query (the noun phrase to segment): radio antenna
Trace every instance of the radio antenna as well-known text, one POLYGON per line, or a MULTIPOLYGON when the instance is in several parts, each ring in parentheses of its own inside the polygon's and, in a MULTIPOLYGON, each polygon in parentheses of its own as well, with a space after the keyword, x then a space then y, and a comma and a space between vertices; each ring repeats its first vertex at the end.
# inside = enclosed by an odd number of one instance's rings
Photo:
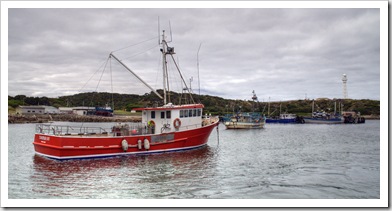
POLYGON ((158 18, 158 45, 162 44, 161 43, 160 38, 160 24, 159 15, 158 18))
POLYGON ((199 93, 199 97, 200 95, 200 81, 199 66, 199 53, 201 46, 202 43, 200 43, 197 54, 197 63, 198 77, 198 81, 199 93))
POLYGON ((170 20, 169 19, 169 24, 170 32, 171 40, 168 42, 172 42, 172 32, 170 20))

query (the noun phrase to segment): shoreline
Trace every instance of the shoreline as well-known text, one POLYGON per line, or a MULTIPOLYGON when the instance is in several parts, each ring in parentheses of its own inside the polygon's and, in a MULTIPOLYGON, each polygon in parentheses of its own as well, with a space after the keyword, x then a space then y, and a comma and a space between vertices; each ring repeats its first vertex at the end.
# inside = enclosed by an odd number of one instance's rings
MULTIPOLYGON (((8 123, 11 124, 39 123, 46 123, 54 121, 73 122, 141 122, 142 116, 117 116, 109 117, 88 115, 88 116, 84 115, 84 116, 73 114, 51 114, 31 115, 27 115, 13 114, 8 116, 8 123)), ((362 115, 366 120, 380 120, 380 116, 370 115, 362 115)))
POLYGON ((376 115, 360 115, 366 119, 364 120, 380 120, 380 116, 376 115))

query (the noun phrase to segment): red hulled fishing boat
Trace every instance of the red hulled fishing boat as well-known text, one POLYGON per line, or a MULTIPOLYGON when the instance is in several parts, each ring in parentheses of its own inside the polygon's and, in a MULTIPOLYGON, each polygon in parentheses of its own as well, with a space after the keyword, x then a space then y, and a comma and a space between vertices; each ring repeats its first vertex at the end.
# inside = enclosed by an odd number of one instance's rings
POLYGON ((164 95, 163 97, 154 90, 116 57, 111 52, 110 57, 116 60, 148 87, 159 97, 163 100, 163 106, 140 108, 134 110, 142 112, 142 121, 139 123, 117 123, 111 129, 107 129, 96 127, 80 127, 76 128, 71 126, 48 124, 40 124, 36 125, 36 133, 33 142, 36 154, 56 159, 73 159, 103 157, 136 154, 142 154, 184 150, 193 149, 200 147, 205 146, 213 129, 219 124, 219 118, 209 116, 203 117, 203 104, 194 103, 193 98, 190 104, 176 105, 167 100, 168 82, 166 60, 170 55, 177 68, 185 87, 184 90, 189 90, 173 57, 174 52, 174 48, 169 47, 165 39, 165 32, 164 30, 162 36, 161 49, 163 60, 163 76, 164 74, 163 87, 164 95))

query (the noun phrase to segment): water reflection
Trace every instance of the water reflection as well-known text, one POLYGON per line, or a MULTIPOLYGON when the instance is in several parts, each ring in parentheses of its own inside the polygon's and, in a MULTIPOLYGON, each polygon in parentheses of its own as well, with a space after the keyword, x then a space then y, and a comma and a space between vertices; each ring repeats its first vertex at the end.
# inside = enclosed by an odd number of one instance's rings
POLYGON ((82 198, 159 198, 164 197, 171 198, 175 198, 182 194, 186 185, 197 179, 210 178, 215 171, 217 159, 217 153, 214 148, 207 146, 202 148, 186 151, 144 155, 121 156, 109 158, 58 161, 35 155, 33 159, 33 173, 31 177, 34 183, 39 184, 39 186, 35 186, 33 190, 38 198, 42 195, 48 196, 54 198, 63 197, 82 198), (159 187, 167 189, 163 191, 157 187, 159 187))
POLYGON ((155 165, 164 163, 183 168, 183 164, 190 165, 201 165, 207 161, 213 160, 216 155, 214 149, 209 146, 206 146, 201 148, 192 150, 177 152, 159 153, 147 155, 138 155, 120 156, 107 158, 87 159, 77 159, 60 161, 51 159, 38 155, 34 155, 33 160, 34 166, 34 170, 39 173, 46 171, 62 173, 60 172, 70 172, 77 173, 81 171, 100 169, 98 170, 117 168, 128 167, 126 168, 138 167, 142 165, 155 165))

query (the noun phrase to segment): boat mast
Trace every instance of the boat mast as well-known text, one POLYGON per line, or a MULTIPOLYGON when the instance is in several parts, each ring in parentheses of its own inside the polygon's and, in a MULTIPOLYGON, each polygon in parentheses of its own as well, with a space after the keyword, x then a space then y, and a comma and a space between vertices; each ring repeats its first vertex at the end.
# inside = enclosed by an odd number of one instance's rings
POLYGON ((189 91, 188 92, 190 96, 191 101, 194 103, 194 101, 192 95, 191 90, 187 85, 185 80, 178 66, 178 65, 173 56, 174 53, 175 55, 174 48, 175 47, 169 47, 167 43, 165 34, 165 30, 163 30, 162 39, 162 46, 161 50, 163 58, 163 78, 164 104, 165 105, 166 105, 168 101, 170 103, 169 81, 168 78, 167 60, 166 55, 170 55, 176 68, 178 71, 182 81, 185 85, 185 89, 189 91))
POLYGON ((258 99, 254 90, 253 90, 252 94, 253 93, 252 99, 253 101, 253 111, 251 112, 254 112, 255 108, 255 104, 258 99))
POLYGON ((314 112, 314 105, 315 103, 313 99, 312 108, 312 116, 314 112))
POLYGON ((280 102, 280 116, 281 114, 282 102, 281 104, 280 102))
POLYGON ((270 117, 270 98, 269 96, 268 105, 268 117, 270 117))
POLYGON ((167 43, 165 39, 165 30, 163 30, 162 37, 162 46, 161 50, 163 59, 163 87, 164 95, 163 99, 164 101, 164 105, 168 104, 167 103, 167 92, 166 94, 168 88, 168 84, 167 69, 167 62, 166 58, 167 48, 168 48, 167 43))

